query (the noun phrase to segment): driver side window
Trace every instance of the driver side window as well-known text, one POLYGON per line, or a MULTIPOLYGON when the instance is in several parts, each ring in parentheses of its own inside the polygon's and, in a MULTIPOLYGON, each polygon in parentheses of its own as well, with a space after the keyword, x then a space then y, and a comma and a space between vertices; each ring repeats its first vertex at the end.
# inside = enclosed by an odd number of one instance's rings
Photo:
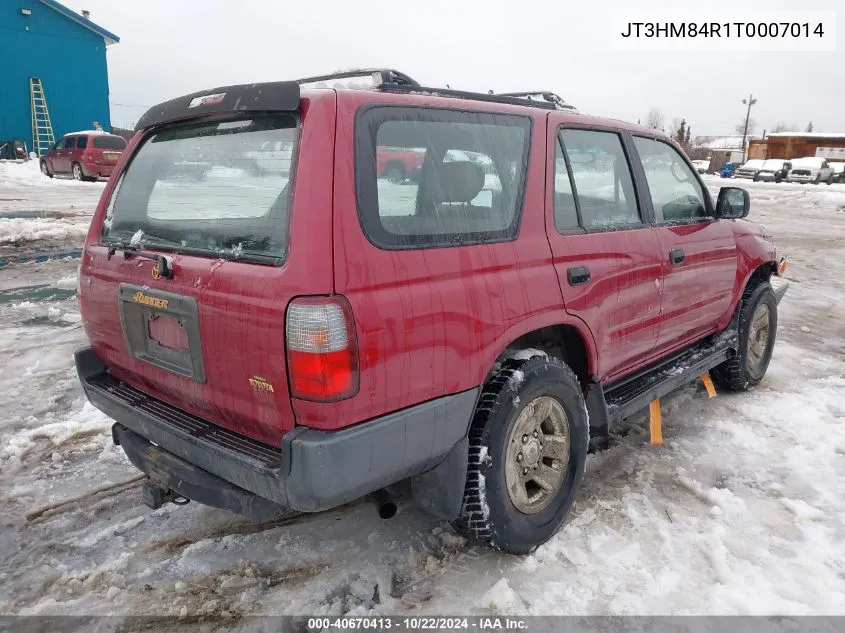
POLYGON ((707 217, 707 211, 704 202, 704 193, 697 179, 677 150, 665 142, 641 137, 634 137, 634 142, 645 173, 657 222, 685 221, 707 217))

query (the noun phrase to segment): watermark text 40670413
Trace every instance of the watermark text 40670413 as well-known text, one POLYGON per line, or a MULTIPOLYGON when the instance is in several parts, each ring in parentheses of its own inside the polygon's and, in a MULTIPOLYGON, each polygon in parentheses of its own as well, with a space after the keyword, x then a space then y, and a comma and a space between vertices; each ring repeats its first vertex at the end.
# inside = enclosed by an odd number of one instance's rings
POLYGON ((799 51, 836 51, 836 13, 832 11, 749 11, 725 10, 714 5, 712 10, 679 8, 653 15, 630 9, 614 17, 611 35, 614 48, 629 50, 698 50, 799 51))

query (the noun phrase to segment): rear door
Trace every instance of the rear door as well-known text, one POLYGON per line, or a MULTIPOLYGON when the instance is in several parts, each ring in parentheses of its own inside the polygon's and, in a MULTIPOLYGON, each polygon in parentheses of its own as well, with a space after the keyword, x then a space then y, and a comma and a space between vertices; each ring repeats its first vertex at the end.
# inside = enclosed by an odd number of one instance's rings
POLYGON ((330 225, 332 162, 324 159, 333 146, 335 104, 327 91, 326 99, 299 112, 259 115, 239 114, 231 118, 165 125, 136 143, 128 169, 107 188, 90 231, 82 265, 80 302, 87 332, 96 352, 115 377, 171 404, 256 439, 279 447, 282 434, 294 426, 285 363, 285 310, 291 297, 307 294, 332 294, 331 258, 312 255, 330 252, 330 233, 315 228, 330 225), (275 172, 256 173, 253 156, 268 140, 294 143, 295 170, 287 169, 291 177, 275 172), (165 278, 152 260, 140 256, 144 253, 172 258, 173 277, 165 278), (142 248, 124 257, 121 247, 132 241, 142 248), (297 178, 296 196, 293 192, 294 170, 297 178))
POLYGON ((711 332, 730 308, 737 271, 737 250, 731 222, 715 220, 708 193, 678 150, 664 140, 633 135, 632 144, 643 170, 656 223, 656 230, 660 243, 663 297, 657 353, 680 347, 711 332))
POLYGON ((555 158, 552 165, 554 186, 549 204, 552 210, 547 216, 547 228, 558 278, 567 311, 583 320, 594 335, 599 365, 596 371, 603 380, 618 376, 648 356, 655 345, 660 307, 659 281, 661 274, 659 243, 647 216, 643 213, 631 172, 629 159, 619 130, 550 125, 549 147, 555 158))

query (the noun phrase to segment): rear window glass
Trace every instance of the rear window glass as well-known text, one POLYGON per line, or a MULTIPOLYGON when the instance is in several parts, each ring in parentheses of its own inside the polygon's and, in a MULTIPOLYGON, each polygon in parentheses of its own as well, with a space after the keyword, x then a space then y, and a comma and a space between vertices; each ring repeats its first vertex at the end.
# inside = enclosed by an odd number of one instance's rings
POLYGON ((421 108, 378 107, 365 110, 359 115, 356 143, 356 176, 359 212, 364 230, 371 241, 381 248, 421 248, 507 240, 515 237, 518 229, 530 134, 530 119, 525 117, 421 108))
POLYGON ((297 120, 289 114, 168 127, 153 134, 142 142, 123 175, 107 211, 104 229, 106 241, 139 240, 141 235, 147 246, 228 257, 284 258, 287 251, 293 151, 297 133, 297 120))
POLYGON ((126 142, 122 137, 114 136, 95 136, 93 140, 93 147, 100 149, 122 149, 126 147, 126 142))

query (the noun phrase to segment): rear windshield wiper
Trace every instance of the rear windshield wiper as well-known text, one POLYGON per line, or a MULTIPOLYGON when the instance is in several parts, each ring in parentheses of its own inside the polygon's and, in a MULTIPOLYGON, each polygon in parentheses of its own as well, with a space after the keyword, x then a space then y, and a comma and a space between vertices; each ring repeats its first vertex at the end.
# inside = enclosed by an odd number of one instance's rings
MULTIPOLYGON (((167 257, 159 254, 142 252, 144 246, 141 242, 135 243, 125 240, 120 240, 110 244, 107 251, 107 260, 111 259, 115 253, 120 249, 123 253, 124 259, 128 259, 134 255, 156 261, 161 277, 166 278, 171 278, 173 273, 173 268, 171 260, 167 257)), ((175 245, 175 243, 170 243, 166 240, 160 240, 164 243, 175 245)))

